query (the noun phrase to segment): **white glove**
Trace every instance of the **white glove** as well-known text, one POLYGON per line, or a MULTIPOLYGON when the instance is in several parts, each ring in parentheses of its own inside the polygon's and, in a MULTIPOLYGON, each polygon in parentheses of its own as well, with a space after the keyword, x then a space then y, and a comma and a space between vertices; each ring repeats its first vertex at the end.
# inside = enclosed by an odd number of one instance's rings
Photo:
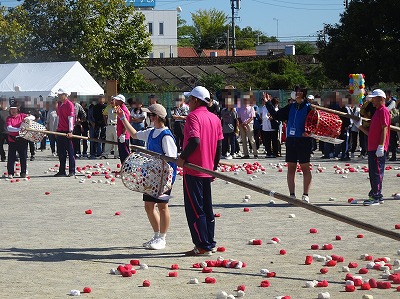
POLYGON ((121 134, 119 137, 119 142, 121 143, 125 143, 126 137, 125 139, 125 134, 121 134))
POLYGON ((360 116, 358 120, 353 120, 354 125, 358 128, 361 126, 362 126, 362 119, 360 116))
POLYGON ((378 147, 376 151, 376 156, 379 157, 383 157, 384 155, 384 146, 382 145, 378 145, 378 147))

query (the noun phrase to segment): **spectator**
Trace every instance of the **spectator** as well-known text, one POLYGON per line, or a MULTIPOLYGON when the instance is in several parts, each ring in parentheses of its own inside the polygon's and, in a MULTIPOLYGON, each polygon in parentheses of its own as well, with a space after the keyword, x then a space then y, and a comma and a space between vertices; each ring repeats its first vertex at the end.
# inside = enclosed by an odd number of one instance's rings
POLYGON ((6 160, 6 154, 4 150, 4 144, 7 139, 7 135, 6 120, 9 114, 9 112, 5 109, 7 108, 0 105, 0 156, 1 162, 5 162, 6 160))
MULTIPOLYGON (((82 132, 82 136, 87 137, 89 136, 89 129, 88 112, 87 103, 83 101, 81 101, 80 104, 84 110, 86 115, 86 117, 85 118, 81 118, 82 132)), ((82 157, 87 157, 88 147, 88 142, 86 139, 82 139, 82 157)))
MULTIPOLYGON (((113 97, 110 97, 108 105, 106 107, 103 112, 104 121, 107 125, 106 130, 106 140, 108 141, 112 141, 117 142, 118 140, 117 132, 116 128, 117 122, 117 116, 115 108, 115 101, 113 97)), ((118 146, 113 144, 107 143, 105 145, 103 155, 102 153, 102 158, 106 159, 110 157, 111 154, 113 154, 115 159, 118 158, 118 146)))
MULTIPOLYGON (((266 158, 275 158, 278 156, 279 148, 279 141, 278 137, 279 129, 279 121, 273 118, 271 114, 268 110, 268 107, 271 108, 271 106, 264 105, 261 109, 262 129, 263 144, 264 144, 266 152, 266 158)), ((274 111, 278 111, 279 102, 278 98, 274 97, 271 101, 274 111)), ((265 104, 268 100, 268 97, 272 97, 269 95, 263 92, 263 99, 265 104)))
POLYGON ((104 95, 99 95, 98 99, 97 104, 93 106, 93 113, 94 125, 93 138, 97 139, 100 141, 98 142, 94 142, 94 158, 93 156, 90 158, 94 159, 100 157, 103 151, 103 145, 101 141, 105 139, 105 134, 106 124, 104 121, 103 112, 106 107, 104 95))
MULTIPOLYGON (((55 132, 57 131, 58 124, 57 105, 57 101, 54 99, 52 102, 51 108, 49 110, 47 116, 46 126, 47 130, 55 132)), ((57 156, 56 151, 56 138, 54 134, 48 134, 51 152, 54 157, 57 156)))
MULTIPOLYGON (((386 97, 385 105, 388 110, 389 110, 391 118, 391 120, 398 119, 399 114, 399 110, 396 107, 396 100, 393 98, 391 90, 387 90, 385 91, 386 97)), ((396 161, 397 147, 398 135, 396 131, 392 130, 390 130, 389 150, 388 151, 387 155, 389 155, 389 151, 391 154, 391 158, 390 156, 389 161, 396 161)), ((392 124, 395 125, 395 123, 392 124)))
MULTIPOLYGON (((117 126, 116 131, 117 129, 118 143, 118 150, 121 163, 123 163, 128 156, 130 152, 129 145, 129 133, 119 117, 118 119, 117 117, 117 126)), ((130 117, 130 113, 125 104, 126 101, 124 96, 121 94, 118 95, 113 97, 115 101, 115 105, 118 106, 116 109, 120 108, 125 114, 125 116, 128 120, 130 117)))
POLYGON ((179 154, 182 150, 183 142, 184 135, 183 133, 184 131, 184 127, 187 115, 189 114, 189 107, 186 103, 185 101, 185 97, 182 95, 176 99, 174 108, 172 111, 172 117, 174 121, 174 124, 173 129, 177 147, 179 154))
POLYGON ((250 104, 250 97, 245 97, 243 102, 243 106, 237 109, 238 114, 239 126, 240 134, 242 142, 243 150, 243 154, 242 159, 246 159, 250 158, 249 153, 248 146, 247 142, 249 141, 253 152, 254 158, 258 158, 258 154, 257 149, 255 144, 253 128, 253 121, 255 116, 255 112, 254 108, 250 104))
MULTIPOLYGON (((354 120, 351 119, 350 132, 350 146, 351 158, 355 158, 355 152, 357 148, 357 141, 359 137, 359 130, 354 124, 354 120)), ((350 114, 355 116, 360 117, 360 108, 354 103, 355 101, 350 96, 349 101, 350 99, 350 105, 349 110, 350 114)))
POLYGON ((236 111, 234 105, 232 98, 226 98, 225 107, 221 111, 222 128, 224 137, 222 145, 222 158, 229 159, 236 158, 236 136, 235 132, 237 128, 238 124, 238 116, 236 111))
MULTIPOLYGON (((132 102, 132 109, 130 113, 130 122, 133 128, 137 131, 143 131, 145 127, 145 120, 147 115, 145 111, 143 111, 142 107, 142 103, 138 100, 132 102)), ((131 138, 131 141, 133 145, 141 146, 145 146, 145 141, 131 138)))

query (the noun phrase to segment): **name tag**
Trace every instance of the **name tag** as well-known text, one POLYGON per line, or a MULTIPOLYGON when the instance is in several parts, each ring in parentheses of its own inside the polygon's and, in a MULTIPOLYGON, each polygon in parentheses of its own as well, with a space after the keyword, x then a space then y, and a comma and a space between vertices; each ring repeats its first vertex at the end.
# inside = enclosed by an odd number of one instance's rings
POLYGON ((290 128, 289 135, 294 136, 296 131, 296 128, 290 128))

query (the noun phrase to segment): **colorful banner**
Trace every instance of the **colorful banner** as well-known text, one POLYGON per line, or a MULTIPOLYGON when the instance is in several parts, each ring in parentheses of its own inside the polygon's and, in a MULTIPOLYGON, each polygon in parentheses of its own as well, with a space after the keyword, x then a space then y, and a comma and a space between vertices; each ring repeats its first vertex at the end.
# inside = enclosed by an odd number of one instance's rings
POLYGON ((364 74, 349 74, 349 92, 352 96, 353 99, 358 99, 361 104, 361 102, 364 96, 365 88, 365 78, 364 74))

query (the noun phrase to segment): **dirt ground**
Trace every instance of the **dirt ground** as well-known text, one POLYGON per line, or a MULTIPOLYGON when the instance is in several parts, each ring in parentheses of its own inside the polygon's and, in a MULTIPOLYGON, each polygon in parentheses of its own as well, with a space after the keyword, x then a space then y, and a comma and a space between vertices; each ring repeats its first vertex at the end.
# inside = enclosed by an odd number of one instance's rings
MULTIPOLYGON (((246 267, 239 269, 214 267, 212 273, 204 273, 191 265, 207 260, 203 258, 184 257, 182 253, 193 248, 186 220, 183 203, 182 178, 178 178, 173 189, 170 207, 172 219, 165 250, 153 251, 142 248, 141 244, 153 235, 143 208, 142 195, 128 190, 118 178, 114 185, 107 184, 103 174, 81 182, 85 174, 78 174, 77 178, 54 178, 52 170, 59 161, 46 151, 37 153, 37 159, 28 165, 30 180, 12 181, 0 178, 0 197, 2 205, 0 212, 0 261, 1 267, 0 298, 67 298, 73 288, 82 291, 84 287, 91 287, 92 293, 80 295, 86 298, 214 298, 220 290, 237 296, 236 288, 240 285, 246 285, 245 293, 247 298, 272 298, 288 295, 292 298, 318 298, 319 292, 329 292, 332 298, 361 298, 366 293, 378 298, 400 298, 395 285, 390 289, 357 290, 353 293, 345 292, 343 267, 354 261, 359 265, 349 272, 354 275, 368 263, 359 256, 366 253, 375 257, 390 257, 391 263, 400 258, 400 246, 399 242, 311 212, 276 199, 271 203, 272 198, 218 179, 213 184, 214 212, 222 215, 216 219, 216 242, 227 251, 216 253, 207 259, 214 260, 220 257, 246 262, 246 267), (342 255, 345 261, 329 268, 328 274, 320 274, 325 262, 314 261, 311 265, 304 265, 306 255, 342 255), (138 272, 129 278, 110 274, 110 270, 133 259, 148 265, 148 270, 133 266, 138 272), (328 287, 305 288, 306 281, 328 281, 328 287), (311 244, 333 244, 333 250, 311 250, 311 244), (168 277, 172 263, 179 264, 178 277, 168 277), (276 276, 268 278, 260 273, 261 268, 276 272, 276 276), (262 245, 248 245, 249 239, 262 239, 262 245), (205 277, 215 277, 216 284, 205 284, 205 277), (271 284, 266 288, 260 287, 260 282, 267 279, 271 284), (275 236, 282 241, 277 244, 267 244, 275 236), (150 287, 142 287, 144 279, 152 282, 150 287), (189 284, 191 278, 198 278, 199 284, 189 284), (248 202, 242 202, 246 194, 251 196, 248 202), (312 235, 309 228, 315 228, 319 231, 312 235), (84 214, 90 208, 93 214, 84 214), (285 255, 279 254, 282 249, 286 251, 285 255), (338 234, 342 240, 334 240, 338 234)), ((365 199, 369 190, 368 174, 361 171, 347 174, 336 174, 334 166, 346 167, 343 162, 313 158, 313 181, 310 196, 312 204, 396 232, 394 225, 400 223, 399 200, 391 199, 391 193, 400 192, 399 184, 400 162, 387 162, 393 168, 386 171, 383 188, 386 200, 384 205, 365 207, 361 204, 349 205, 348 198, 365 199), (318 165, 327 168, 317 174, 318 165)), ((274 164, 283 163, 283 159, 260 159, 258 160, 229 160, 230 163, 258 162, 267 170, 249 175, 245 172, 225 174, 287 195, 286 168, 281 173, 274 164)), ((112 170, 117 170, 117 159, 89 160, 77 160, 77 166, 94 166, 99 163, 112 170)), ((363 279, 373 278, 383 281, 380 270, 369 270, 368 274, 362 274, 363 279)), ((356 169, 367 164, 366 160, 353 159, 349 164, 356 169)), ((297 194, 301 195, 302 177, 298 175, 297 194)), ((0 163, 1 174, 6 171, 6 163, 0 163)))

